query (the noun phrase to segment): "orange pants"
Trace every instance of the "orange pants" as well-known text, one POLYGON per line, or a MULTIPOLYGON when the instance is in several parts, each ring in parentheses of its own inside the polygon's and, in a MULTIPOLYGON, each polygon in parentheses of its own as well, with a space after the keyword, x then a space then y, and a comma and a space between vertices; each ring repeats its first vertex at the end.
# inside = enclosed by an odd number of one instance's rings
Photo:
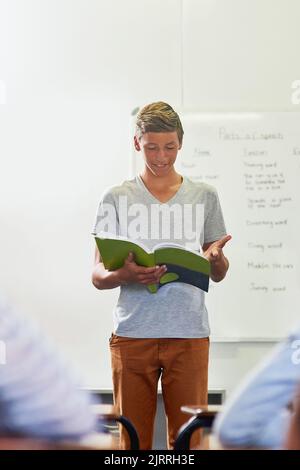
MULTIPOLYGON (((207 382, 208 372, 209 338, 183 339, 172 338, 154 339, 139 339, 119 336, 112 334, 110 342, 114 391, 114 401, 120 413, 129 419, 135 427, 139 436, 141 449, 152 449, 153 432, 156 410, 158 381, 161 376, 162 392, 166 414, 168 437, 168 449, 172 449, 179 429, 190 417, 180 411, 180 407, 184 405, 207 404, 207 382)), ((127 433, 121 425, 120 430, 120 449, 129 449, 129 441, 127 433)), ((200 432, 195 432, 191 441, 191 447, 195 447, 199 444, 200 432)))

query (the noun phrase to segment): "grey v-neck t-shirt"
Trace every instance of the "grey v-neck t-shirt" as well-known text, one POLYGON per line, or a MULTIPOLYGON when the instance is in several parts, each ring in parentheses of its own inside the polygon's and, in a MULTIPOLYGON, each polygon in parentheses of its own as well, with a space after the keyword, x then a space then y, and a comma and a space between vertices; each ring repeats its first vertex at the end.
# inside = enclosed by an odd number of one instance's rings
MULTIPOLYGON (((226 235, 226 230, 220 205, 216 190, 211 186, 204 183, 194 182, 184 177, 181 185, 175 195, 165 203, 161 203, 146 187, 141 177, 137 176, 133 179, 111 188, 104 193, 99 204, 92 234, 96 234, 105 231, 141 242, 151 251, 159 243, 175 243, 202 253, 203 244, 217 240, 226 235)), ((130 284, 121 286, 118 301, 113 313, 114 333, 120 336, 138 338, 199 338, 209 336, 210 332, 204 292, 195 286, 176 281, 164 285, 154 294, 150 293, 143 284, 130 284)))

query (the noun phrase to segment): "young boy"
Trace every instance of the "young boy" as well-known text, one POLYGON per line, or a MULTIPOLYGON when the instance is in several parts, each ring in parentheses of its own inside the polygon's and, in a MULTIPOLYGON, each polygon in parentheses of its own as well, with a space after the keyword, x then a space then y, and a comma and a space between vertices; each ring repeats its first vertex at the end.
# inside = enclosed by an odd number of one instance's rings
MULTIPOLYGON (((115 330, 110 339, 115 404, 119 407, 121 413, 132 421, 139 435, 141 449, 151 449, 157 398, 157 385, 160 377, 167 420, 168 436, 168 448, 172 449, 178 430, 188 418, 179 410, 182 405, 207 403, 207 386, 209 339, 209 327, 203 291, 191 285, 179 282, 171 282, 164 285, 155 294, 149 293, 145 285, 157 283, 167 270, 165 266, 147 268, 136 265, 132 252, 128 256, 123 267, 113 272, 107 271, 101 262, 100 254, 96 248, 95 265, 92 278, 94 286, 99 289, 121 287, 120 294, 114 313, 115 330)), ((228 269, 228 261, 221 250, 231 237, 227 236, 217 194, 214 188, 203 183, 195 183, 177 173, 174 166, 178 152, 182 146, 183 130, 179 117, 169 104, 157 102, 146 106, 138 113, 134 141, 135 149, 143 154, 144 162, 144 171, 133 179, 107 191, 100 202, 93 234, 104 230, 113 231, 118 235, 138 239, 151 249, 159 242, 172 242, 201 251, 201 247, 211 263, 211 278, 217 282, 224 278, 228 269)), ((121 449, 129 449, 127 434, 121 430, 121 449)))

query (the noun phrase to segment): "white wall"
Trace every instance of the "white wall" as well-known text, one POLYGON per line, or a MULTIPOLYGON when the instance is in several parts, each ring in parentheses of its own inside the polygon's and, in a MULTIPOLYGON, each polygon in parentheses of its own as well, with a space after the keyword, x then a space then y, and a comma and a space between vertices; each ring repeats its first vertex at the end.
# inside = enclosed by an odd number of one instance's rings
MULTIPOLYGON (((300 42, 300 32, 296 25, 300 12, 300 3, 296 0, 156 0, 0 0, 0 82, 5 85, 7 99, 0 101, 0 212, 1 216, 0 249, 1 268, 0 285, 15 305, 38 321, 83 373, 87 386, 95 388, 110 387, 110 365, 107 342, 112 326, 110 314, 118 292, 98 292, 89 284, 94 247, 90 232, 98 200, 104 188, 125 179, 129 173, 131 111, 135 107, 154 100, 163 99, 175 107, 203 111, 296 110, 290 101, 291 82, 300 77, 297 46, 300 42)), ((270 344, 213 344, 211 352, 210 388, 224 388, 229 392, 253 364, 270 348, 270 344)))
POLYGON ((299 46, 299 23, 300 5, 298 0, 183 0, 184 57, 183 66, 184 94, 184 104, 187 109, 214 111, 274 111, 295 110, 290 100, 291 92, 291 82, 300 77, 299 46))

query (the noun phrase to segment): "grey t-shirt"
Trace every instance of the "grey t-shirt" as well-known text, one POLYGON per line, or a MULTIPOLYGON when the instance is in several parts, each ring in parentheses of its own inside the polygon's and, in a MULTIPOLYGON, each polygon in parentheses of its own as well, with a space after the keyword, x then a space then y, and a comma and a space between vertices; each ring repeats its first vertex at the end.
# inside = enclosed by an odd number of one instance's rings
MULTIPOLYGON (((101 198, 93 230, 94 234, 105 231, 137 240, 145 245, 151 250, 158 244, 164 242, 176 243, 201 253, 203 244, 217 240, 227 234, 219 201, 216 191, 212 186, 202 183, 194 182, 184 177, 178 192, 166 203, 161 203, 146 187, 141 177, 137 177, 107 190, 101 198)), ((160 287, 157 293, 151 294, 143 284, 130 284, 121 286, 119 298, 113 314, 115 333, 120 336, 140 338, 195 338, 208 337, 210 332, 204 292, 197 287, 180 282, 171 282, 160 287)))

